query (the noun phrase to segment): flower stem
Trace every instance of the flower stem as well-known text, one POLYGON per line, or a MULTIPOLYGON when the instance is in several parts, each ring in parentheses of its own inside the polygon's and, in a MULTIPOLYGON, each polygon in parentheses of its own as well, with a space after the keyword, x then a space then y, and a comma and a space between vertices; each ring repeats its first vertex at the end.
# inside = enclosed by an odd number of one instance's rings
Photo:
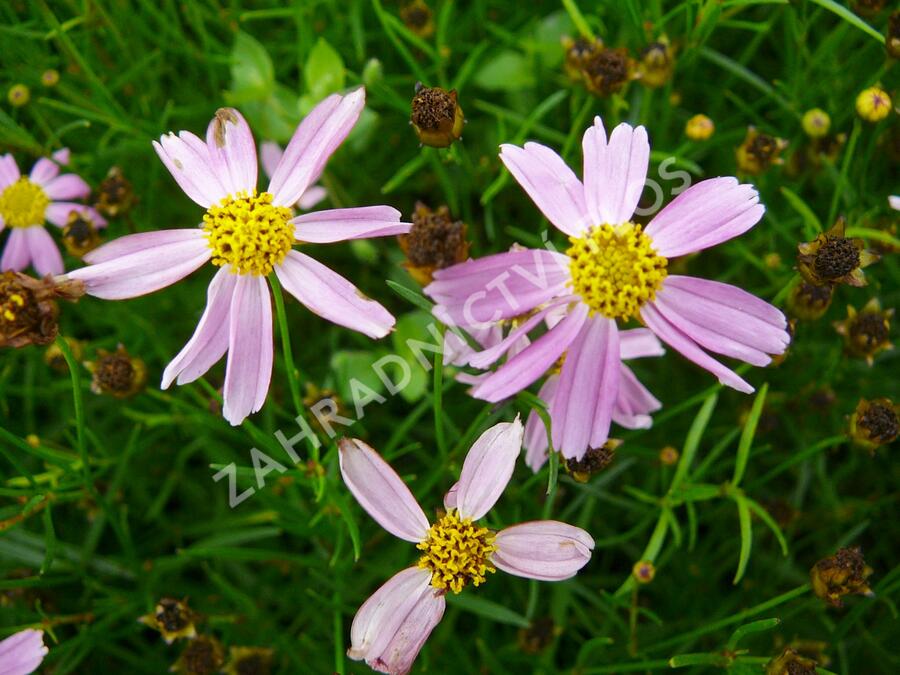
POLYGON ((278 325, 282 344, 283 355, 288 376, 288 382, 295 410, 298 415, 305 415, 305 411, 299 391, 299 373, 296 369, 294 364, 286 315, 284 307, 283 294, 277 275, 273 272, 268 276, 269 282, 272 286, 278 325))
POLYGON ((82 393, 79 366, 68 344, 60 334, 56 339, 56 344, 60 349, 68 366, 72 382, 73 396, 73 402, 75 411, 77 438, 77 444, 87 489, 93 492, 93 480, 86 448, 84 414, 82 393))

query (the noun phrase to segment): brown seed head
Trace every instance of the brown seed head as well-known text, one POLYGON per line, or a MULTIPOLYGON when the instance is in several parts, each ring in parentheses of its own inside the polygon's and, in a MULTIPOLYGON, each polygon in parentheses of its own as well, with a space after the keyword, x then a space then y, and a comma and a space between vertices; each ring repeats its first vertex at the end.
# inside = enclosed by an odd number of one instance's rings
POLYGON ((411 121, 421 143, 434 147, 447 147, 460 138, 465 120, 463 112, 457 101, 457 94, 455 90, 447 91, 439 87, 426 87, 419 83, 416 88, 416 93, 412 101, 411 121))
POLYGON ((810 575, 812 588, 815 595, 823 599, 830 605, 836 607, 843 606, 843 596, 853 594, 870 596, 874 595, 865 580, 872 574, 872 569, 866 565, 859 546, 851 548, 840 548, 835 555, 820 560, 812 569, 810 575))

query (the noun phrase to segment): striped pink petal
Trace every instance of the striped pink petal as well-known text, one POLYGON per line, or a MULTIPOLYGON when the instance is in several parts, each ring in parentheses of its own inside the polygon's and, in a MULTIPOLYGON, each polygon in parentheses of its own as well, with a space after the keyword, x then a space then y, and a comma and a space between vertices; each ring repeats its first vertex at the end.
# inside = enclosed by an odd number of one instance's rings
POLYGON ((455 499, 460 517, 478 520, 491 509, 505 489, 512 475, 522 444, 524 429, 518 417, 511 423, 499 423, 488 429, 476 440, 467 454, 461 472, 455 499))
POLYGON ((44 157, 40 157, 33 166, 28 179, 44 188, 50 181, 58 176, 60 169, 59 165, 51 159, 44 157))
POLYGON ((372 338, 379 338, 388 334, 395 324, 395 319, 383 306, 363 295, 352 283, 309 256, 292 250, 274 270, 284 288, 314 313, 334 323, 360 332, 372 338))
POLYGON ((270 141, 264 141, 260 147, 260 163, 264 173, 269 179, 273 175, 283 155, 283 150, 278 143, 270 141))
POLYGON ((652 238, 654 249, 662 256, 675 257, 695 252, 729 240, 751 229, 763 216, 765 208, 759 201, 759 195, 752 185, 739 183, 735 177, 720 177, 706 180, 692 186, 680 194, 656 215, 644 231, 652 238))
POLYGON ((220 182, 229 194, 234 195, 241 193, 250 194, 256 190, 257 185, 258 163, 255 144, 249 125, 239 111, 233 108, 222 108, 217 111, 207 128, 206 141, 210 162, 220 182))
POLYGON ((300 210, 309 210, 311 209, 322 201, 327 197, 327 192, 325 188, 319 185, 313 185, 306 190, 301 196, 296 205, 300 210))
POLYGON ((339 441, 341 474, 346 485, 362 507, 386 530, 398 538, 415 543, 423 541, 427 536, 429 528, 428 520, 418 503, 404 482, 375 450, 360 440, 343 438, 339 441))
POLYGON ((50 199, 55 201, 77 199, 84 199, 89 195, 91 190, 89 185, 81 178, 74 174, 63 174, 56 177, 46 183, 43 187, 46 194, 50 199))
POLYGON ((618 394, 621 361, 619 353, 618 331, 614 320, 597 315, 587 321, 569 349, 560 376, 560 381, 550 408, 553 446, 567 458, 581 459, 589 447, 599 447, 607 441, 613 410, 618 394))
POLYGON ((59 249, 46 229, 40 225, 23 229, 23 233, 28 245, 31 263, 38 275, 58 275, 64 272, 63 260, 59 249))
POLYGON ((267 396, 273 364, 273 328, 270 292, 266 278, 254 275, 239 275, 234 287, 230 311, 228 354, 223 392, 223 416, 234 426, 241 424, 245 418, 261 409, 267 396))
POLYGON ((508 144, 501 145, 500 159, 517 181, 548 220, 566 235, 577 236, 590 224, 585 202, 582 183, 556 152, 538 143, 529 142, 523 148, 508 144))
POLYGON ((646 129, 641 126, 634 128, 627 124, 620 124, 613 131, 607 144, 606 132, 600 117, 595 117, 594 124, 585 131, 582 144, 583 149, 585 198, 587 210, 593 225, 606 224, 620 224, 631 219, 643 189, 648 167, 650 149, 646 129))
POLYGON ((275 205, 291 206, 297 202, 303 194, 320 176, 329 158, 345 139, 356 123, 365 105, 365 91, 363 87, 345 96, 334 94, 321 101, 301 123, 286 148, 279 164, 273 173, 268 191, 273 194, 275 205))
POLYGON ((495 542, 497 549, 492 555, 491 562, 499 569, 516 576, 546 581, 558 581, 570 578, 589 562, 595 544, 591 536, 582 529, 562 522, 545 520, 524 523, 503 529, 497 535, 495 542))
POLYGON ((153 141, 153 146, 162 161, 186 195, 196 203, 205 208, 218 203, 230 193, 222 183, 210 156, 207 144, 195 135, 183 130, 178 136, 171 133, 161 136, 159 142, 153 141))
MULTIPOLYGON (((549 442, 546 425, 543 420, 533 409, 527 418, 523 443, 525 450, 525 463, 535 472, 539 471, 548 458, 549 442)), ((552 404, 559 381, 559 375, 553 374, 548 376, 538 392, 538 396, 548 407, 552 404)))
POLYGON ((295 236, 298 241, 313 243, 330 243, 354 239, 378 237, 409 233, 412 224, 400 222, 401 213, 391 206, 371 206, 318 211, 296 217, 292 222, 295 226, 295 236))
POLYGON ((626 360, 638 358, 664 355, 665 351, 658 338, 649 329, 643 328, 624 330, 619 331, 620 358, 626 360))
POLYGON ((92 207, 75 202, 59 201, 50 203, 45 212, 45 219, 57 227, 64 228, 68 223, 72 212, 75 212, 86 218, 97 228, 102 228, 107 225, 107 221, 92 207))
POLYGON ((577 303, 563 320, 521 352, 509 360, 496 371, 474 388, 471 393, 474 397, 491 402, 498 402, 526 388, 543 375, 572 344, 587 319, 588 310, 583 303, 577 303))
POLYGON ((621 426, 629 429, 650 428, 652 424, 651 414, 661 408, 662 404, 643 386, 629 367, 621 364, 620 381, 618 394, 612 414, 613 421, 621 426))
POLYGON ((173 235, 171 230, 125 236, 91 253, 90 259, 103 261, 68 273, 67 277, 84 281, 88 294, 105 299, 124 299, 145 295, 170 285, 190 274, 210 259, 211 252, 204 232, 200 229, 176 231, 192 235, 173 235), (107 251, 107 247, 126 252, 114 257, 107 251), (140 241, 132 241, 131 237, 141 237, 140 241))
POLYGON ((38 668, 48 652, 48 648, 43 644, 43 630, 26 629, 13 634, 0 642, 0 675, 28 675, 38 668))
POLYGON ((102 245, 84 255, 83 260, 91 265, 111 261, 121 257, 141 252, 151 248, 176 246, 180 244, 188 244, 195 243, 203 239, 203 231, 196 228, 160 230, 139 233, 123 236, 102 245))
POLYGON ((711 357, 698 346, 696 342, 674 325, 656 308, 654 303, 646 303, 641 310, 641 317, 644 323, 662 340, 691 361, 715 375, 721 384, 728 386, 745 393, 750 393, 754 391, 753 387, 734 372, 711 357))
POLYGON ((0 190, 17 181, 21 176, 20 171, 12 155, 8 153, 0 156, 0 190))
POLYGON ((229 340, 230 313, 234 289, 238 276, 232 273, 229 266, 220 269, 213 278, 208 288, 206 308, 192 337, 179 353, 167 366, 162 376, 161 389, 167 389, 176 378, 179 385, 186 384, 195 380, 205 373, 224 356, 228 348, 229 340))
POLYGON ((31 255, 28 238, 24 228, 11 228, 4 247, 2 257, 0 257, 0 271, 21 271, 25 269, 31 261, 31 255))

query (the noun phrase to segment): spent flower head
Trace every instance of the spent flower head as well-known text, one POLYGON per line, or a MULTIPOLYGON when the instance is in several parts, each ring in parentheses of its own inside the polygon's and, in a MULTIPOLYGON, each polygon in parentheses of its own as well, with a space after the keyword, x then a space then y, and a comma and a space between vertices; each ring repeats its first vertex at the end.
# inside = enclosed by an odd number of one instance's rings
POLYGON ((469 242, 466 236, 467 227, 464 222, 453 219, 447 206, 443 204, 434 211, 422 202, 416 202, 412 218, 412 227, 408 233, 398 237, 400 247, 407 258, 404 266, 413 278, 423 286, 431 282, 435 271, 464 261, 468 258, 469 242))
POLYGON ((740 171, 752 175, 757 175, 762 173, 772 165, 782 164, 781 152, 789 145, 786 140, 761 132, 753 126, 749 126, 744 140, 736 151, 737 164, 740 171))
POLYGON ((843 607, 843 596, 853 594, 874 597, 874 594, 867 583, 867 579, 874 571, 865 563, 860 546, 840 548, 835 554, 817 562, 811 570, 810 575, 812 589, 815 595, 834 607, 843 607))
POLYGON ((421 143, 428 146, 441 148, 450 146, 453 142, 461 138, 465 117, 457 99, 456 90, 447 91, 439 87, 429 87, 417 82, 411 105, 411 123, 421 143))
POLYGON ((847 319, 834 323, 835 330, 844 338, 846 351, 853 356, 864 358, 870 366, 874 363, 874 357, 880 352, 892 349, 893 345, 890 341, 890 321, 894 313, 894 308, 883 310, 878 299, 873 297, 861 310, 857 310, 851 306, 847 306, 847 319))
POLYGON ((849 436, 854 445, 873 453, 876 448, 893 442, 900 433, 900 422, 897 417, 900 413, 900 405, 895 404, 890 398, 879 398, 873 400, 861 399, 849 420, 849 436))
POLYGON ((829 230, 818 235, 813 241, 798 244, 797 268, 805 280, 814 285, 834 284, 846 284, 851 286, 860 287, 866 284, 865 275, 862 269, 878 260, 879 256, 872 251, 866 249, 862 239, 845 237, 846 220, 842 215, 829 230))
POLYGON ((177 599, 169 597, 163 597, 157 603, 153 611, 138 618, 139 622, 159 632, 168 645, 179 639, 194 639, 197 635, 195 624, 197 616, 189 606, 186 599, 177 599))
POLYGON ((84 294, 84 287, 80 282, 58 281, 49 276, 42 279, 37 279, 19 272, 7 271, 0 274, 0 347, 18 348, 33 344, 40 345, 47 345, 56 338, 58 331, 58 320, 59 309, 56 301, 60 299, 75 301, 84 294))
POLYGON ((113 353, 99 348, 95 360, 86 362, 85 366, 92 374, 91 390, 96 394, 105 394, 121 399, 133 396, 142 390, 146 382, 146 366, 142 359, 130 355, 123 345, 119 344, 113 353))

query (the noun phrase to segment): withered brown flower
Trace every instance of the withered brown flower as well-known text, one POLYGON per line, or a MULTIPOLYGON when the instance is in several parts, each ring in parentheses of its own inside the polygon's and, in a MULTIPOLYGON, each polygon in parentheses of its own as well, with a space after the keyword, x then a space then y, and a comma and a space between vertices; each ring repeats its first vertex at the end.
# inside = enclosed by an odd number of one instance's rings
POLYGON ((843 606, 843 597, 850 594, 869 596, 874 595, 866 580, 874 571, 865 563, 860 546, 840 548, 835 554, 817 562, 811 570, 810 575, 812 589, 815 595, 835 607, 843 606))
POLYGON ((447 147, 460 138, 465 120, 464 113, 458 103, 456 90, 447 91, 439 87, 426 87, 421 83, 417 83, 414 97, 412 103, 411 122, 421 143, 433 147, 447 147))
POLYGON ((407 257, 407 261, 404 266, 418 283, 424 286, 431 282, 433 273, 437 270, 465 261, 468 257, 469 243, 466 237, 467 227, 465 223, 453 219, 446 204, 434 210, 421 202, 417 202, 412 218, 413 225, 409 233, 398 237, 400 248, 407 257))
POLYGON ((56 282, 50 275, 42 279, 37 279, 20 272, 7 271, 0 274, 0 347, 18 348, 33 344, 46 345, 53 341, 58 333, 58 318, 59 310, 56 300, 63 299, 73 301, 84 295, 84 287, 81 282, 71 281, 56 282))

